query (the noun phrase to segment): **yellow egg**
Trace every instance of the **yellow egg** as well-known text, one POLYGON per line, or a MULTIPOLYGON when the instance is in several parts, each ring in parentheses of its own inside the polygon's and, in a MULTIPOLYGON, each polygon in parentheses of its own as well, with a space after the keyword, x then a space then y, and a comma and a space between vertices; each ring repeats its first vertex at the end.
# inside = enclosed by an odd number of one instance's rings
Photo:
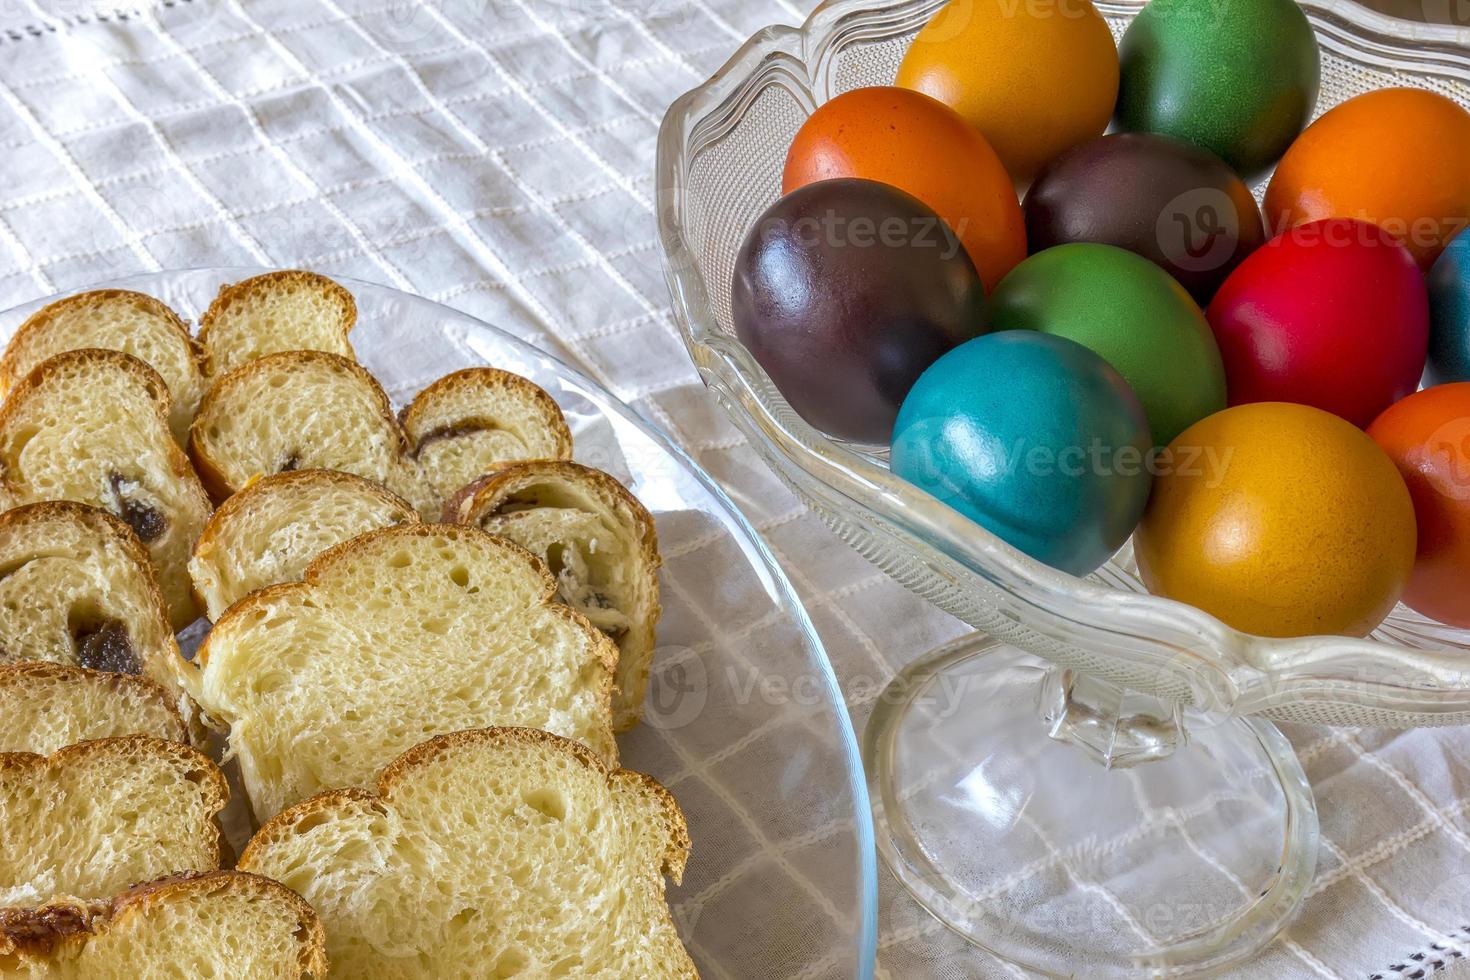
POLYGON ((1016 181, 1027 182, 1042 166, 1071 147, 1102 134, 1110 122, 1119 88, 1119 61, 1115 42, 1107 24, 1089 0, 950 0, 917 36, 901 65, 896 84, 918 90, 952 106, 982 132, 1016 181))
POLYGON ((1140 572, 1150 591, 1197 606, 1243 632, 1278 638, 1323 634, 1363 636, 1377 627, 1402 595, 1417 554, 1415 516, 1409 492, 1392 461, 1362 430, 1333 415, 1304 405, 1257 402, 1225 410, 1189 428, 1170 445, 1134 544, 1140 572))

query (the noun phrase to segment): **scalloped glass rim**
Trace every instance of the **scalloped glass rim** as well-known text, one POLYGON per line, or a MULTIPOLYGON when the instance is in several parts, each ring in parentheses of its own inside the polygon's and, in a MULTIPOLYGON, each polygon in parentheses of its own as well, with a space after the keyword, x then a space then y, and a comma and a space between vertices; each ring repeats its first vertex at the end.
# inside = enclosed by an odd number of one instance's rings
MULTIPOLYGON (((1098 657, 1127 660, 1131 669, 1166 671, 1198 706, 1291 718, 1290 706, 1309 702, 1371 717, 1376 724, 1470 724, 1470 656, 1461 651, 1408 648, 1374 640, 1327 636, 1277 640, 1242 634, 1192 606, 1068 576, 1020 554, 934 498, 893 475, 870 454, 831 440, 797 417, 744 347, 717 324, 686 211, 690 150, 730 130, 767 84, 778 82, 810 111, 829 93, 835 53, 844 39, 894 36, 920 27, 946 0, 832 0, 816 10, 802 28, 770 27, 757 33, 704 85, 683 95, 669 110, 660 133, 657 172, 660 235, 677 324, 699 371, 753 445, 782 478, 832 522, 868 544, 867 556, 881 560, 886 540, 918 553, 923 574, 948 584, 920 591, 931 599, 977 578, 999 592, 998 611, 1044 645, 1083 646, 1098 657)), ((1380 15, 1347 0, 1302 0, 1324 47, 1350 59, 1470 82, 1470 29, 1412 23, 1380 15)), ((1095 4, 1106 16, 1127 17, 1142 9, 1145 0, 1100 0, 1095 4)))
MULTIPOLYGON (((352 291, 363 311, 386 300, 425 308, 439 326, 465 331, 477 356, 508 369, 536 375, 543 385, 574 395, 602 417, 613 416, 667 457, 657 465, 639 467, 633 474, 640 480, 655 478, 670 464, 684 471, 708 497, 702 509, 720 511, 716 516, 750 564, 749 571, 773 605, 788 619, 804 646, 803 662, 820 683, 822 711, 833 716, 832 737, 844 763, 843 781, 850 790, 856 868, 853 888, 858 900, 852 946, 840 951, 842 962, 855 962, 859 980, 871 980, 875 971, 877 944, 877 864, 872 813, 858 742, 839 682, 818 633, 795 590, 761 536, 705 470, 657 428, 594 381, 555 356, 469 314, 395 288, 334 274, 334 278, 352 291)), ((130 275, 54 294, 0 311, 0 347, 25 317, 60 297, 91 289, 122 288, 148 293, 172 305, 179 303, 176 294, 191 293, 207 302, 221 285, 274 270, 262 267, 219 267, 172 270, 130 275)), ((191 310, 175 306, 187 320, 191 310)), ((400 329, 406 317, 386 329, 400 329)), ((650 509, 659 510, 652 499, 646 498, 650 509)))

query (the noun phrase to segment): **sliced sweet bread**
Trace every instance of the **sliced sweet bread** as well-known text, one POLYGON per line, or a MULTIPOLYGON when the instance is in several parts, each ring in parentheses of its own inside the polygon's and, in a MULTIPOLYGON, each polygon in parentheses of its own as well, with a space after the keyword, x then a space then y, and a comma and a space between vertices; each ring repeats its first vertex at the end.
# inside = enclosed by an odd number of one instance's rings
POLYGON ((191 432, 190 453, 207 489, 220 502, 261 476, 302 469, 336 469, 375 481, 409 501, 422 513, 435 498, 410 455, 407 439, 394 416, 387 395, 365 368, 339 355, 314 351, 293 351, 269 355, 238 368, 215 381, 205 396, 191 432))
POLYGON ((544 390, 520 376, 493 368, 470 368, 443 377, 420 392, 400 415, 418 463, 442 502, 471 481, 505 463, 522 460, 570 458, 573 438, 558 405, 544 390))
POLYGON ((208 871, 220 867, 221 839, 215 819, 229 797, 225 778, 210 759, 185 744, 146 736, 129 736, 76 743, 49 754, 0 754, 0 827, 5 828, 0 854, 0 906, 38 906, 56 900, 88 902, 106 899, 133 884, 182 871, 208 871))
POLYGON ((48 501, 18 507, 0 514, 0 663, 39 661, 147 677, 167 689, 175 706, 184 697, 177 673, 180 656, 166 605, 155 578, 148 553, 125 523, 94 507, 67 501, 48 501))
POLYGON ((198 874, 180 874, 132 887, 107 903, 54 905, 34 910, 0 910, 0 975, 25 980, 322 980, 328 976, 324 928, 314 910, 296 893, 271 879, 239 871, 217 871, 198 874))
POLYGON ((352 293, 328 277, 304 270, 280 270, 223 286, 200 320, 199 343, 204 348, 206 373, 215 378, 248 362, 275 353, 293 350, 318 350, 356 359, 348 338, 358 316, 352 293))
POLYGON ((59 353, 86 348, 111 349, 127 353, 150 365, 163 378, 171 397, 169 425, 177 441, 182 445, 206 386, 202 357, 184 321, 169 307, 150 296, 126 290, 109 289, 82 293, 58 300, 37 311, 22 324, 0 357, 0 397, 4 396, 43 361, 59 353))
POLYGON ((77 742, 129 735, 146 735, 178 742, 188 742, 190 734, 170 692, 146 678, 39 662, 0 665, 0 753, 32 753, 44 756, 77 742))
POLYGON ((216 621, 226 609, 246 595, 271 585, 300 580, 310 560, 333 546, 371 530, 403 523, 416 523, 419 518, 413 506, 376 483, 347 473, 325 470, 306 470, 276 474, 257 481, 228 499, 208 521, 196 545, 188 568, 209 620, 216 621))
POLYGON ((570 453, 570 436, 559 411, 546 393, 526 380, 491 369, 474 369, 449 376, 422 392, 403 412, 407 430, 393 414, 385 391, 363 367, 338 355, 315 351, 294 351, 266 356, 220 377, 205 395, 191 433, 190 452, 207 489, 220 501, 264 475, 308 468, 340 470, 378 482, 413 504, 426 520, 438 520, 446 499, 469 479, 527 453, 570 453))
POLYGON ((187 568, 189 553, 212 509, 208 498, 168 426, 170 403, 167 388, 156 371, 131 355, 109 350, 85 349, 62 353, 41 363, 14 389, 0 410, 0 510, 46 500, 68 500, 100 507, 125 521, 147 548, 175 628, 181 628, 198 617, 187 568))
POLYGON ((543 559, 558 582, 558 598, 584 615, 616 643, 620 651, 613 702, 615 731, 624 731, 636 725, 641 714, 655 643, 655 627, 661 612, 658 581, 659 556, 654 521, 646 509, 619 481, 604 472, 567 461, 535 461, 509 464, 465 488, 446 505, 445 520, 477 526, 519 544, 543 559))
POLYGON ((697 970, 676 931, 665 897, 664 875, 679 882, 691 848, 684 817, 670 793, 648 776, 608 768, 582 745, 539 731, 500 728, 447 734, 412 748, 383 769, 375 794, 353 789, 325 793, 283 812, 260 829, 241 857, 240 868, 278 879, 302 895, 323 917, 334 976, 366 980, 437 980, 449 977, 576 977, 582 980, 671 980, 697 977, 697 970))
POLYGON ((229 751, 237 758, 253 811, 263 819, 322 789, 367 785, 381 766, 414 743, 444 732, 496 724, 543 728, 583 741, 609 762, 616 759, 609 705, 617 648, 582 616, 554 602, 555 583, 543 564, 519 546, 464 525, 411 524, 370 532, 327 551, 308 566, 302 582, 274 586, 247 597, 223 614, 200 648, 194 694, 211 718, 228 727, 229 751))

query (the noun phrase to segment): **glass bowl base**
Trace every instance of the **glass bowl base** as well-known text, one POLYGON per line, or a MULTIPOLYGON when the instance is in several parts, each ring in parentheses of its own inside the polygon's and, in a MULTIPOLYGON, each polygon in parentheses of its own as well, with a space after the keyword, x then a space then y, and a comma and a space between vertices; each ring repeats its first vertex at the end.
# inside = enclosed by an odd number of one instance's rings
POLYGON ((1269 722, 1190 711, 1112 689, 977 634, 936 651, 907 669, 884 692, 867 727, 864 747, 880 852, 893 874, 927 910, 965 939, 1029 970, 1057 977, 1205 977, 1247 959, 1275 938, 1292 918, 1314 874, 1319 827, 1310 789, 1288 742, 1269 722))

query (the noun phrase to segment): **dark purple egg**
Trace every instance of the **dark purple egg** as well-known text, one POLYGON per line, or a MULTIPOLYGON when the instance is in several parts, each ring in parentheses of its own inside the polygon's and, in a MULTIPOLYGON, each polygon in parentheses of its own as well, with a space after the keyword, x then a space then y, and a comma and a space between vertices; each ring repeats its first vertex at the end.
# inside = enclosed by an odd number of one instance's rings
POLYGON ((1119 134, 1100 137, 1075 148, 1050 163, 1035 180, 1024 202, 1028 247, 1033 254, 1057 245, 1084 242, 1113 245, 1146 257, 1174 277, 1204 306, 1231 271, 1267 239, 1260 209, 1245 183, 1222 161, 1207 150, 1172 138, 1151 134, 1119 134))
POLYGON ((797 412, 812 425, 838 438, 870 443, 887 443, 902 401, 922 372, 947 351, 984 331, 984 288, 965 248, 936 213, 914 197, 887 184, 857 179, 837 179, 806 185, 785 196, 764 213, 748 234, 736 261, 731 309, 736 333, 797 412))

